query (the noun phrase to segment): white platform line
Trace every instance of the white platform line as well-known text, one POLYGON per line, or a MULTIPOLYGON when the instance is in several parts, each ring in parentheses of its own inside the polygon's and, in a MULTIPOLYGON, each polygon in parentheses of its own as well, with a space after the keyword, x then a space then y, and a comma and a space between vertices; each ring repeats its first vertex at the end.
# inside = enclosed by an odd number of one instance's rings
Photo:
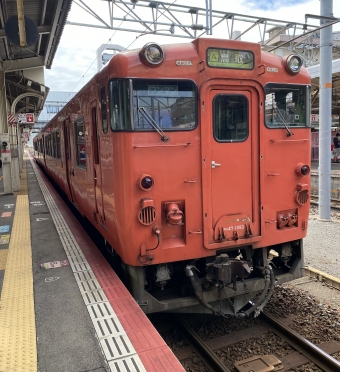
POLYGON ((100 344, 104 355, 112 372, 146 372, 145 368, 141 361, 111 305, 107 299, 88 262, 82 252, 66 222, 48 190, 36 167, 38 166, 31 159, 31 163, 58 233, 73 272, 80 291, 95 329, 100 344))

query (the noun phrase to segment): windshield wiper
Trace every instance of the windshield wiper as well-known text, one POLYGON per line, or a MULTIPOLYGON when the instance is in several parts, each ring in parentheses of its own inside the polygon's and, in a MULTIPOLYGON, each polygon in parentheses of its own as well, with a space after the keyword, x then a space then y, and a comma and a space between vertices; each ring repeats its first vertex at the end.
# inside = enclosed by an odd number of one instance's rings
POLYGON ((155 121, 149 114, 145 109, 144 107, 139 107, 139 111, 144 117, 151 126, 158 132, 160 136, 162 141, 167 142, 169 139, 155 121))
POLYGON ((294 135, 294 134, 291 130, 284 118, 283 116, 277 108, 275 108, 275 110, 280 119, 282 123, 285 127, 287 131, 287 137, 294 135))

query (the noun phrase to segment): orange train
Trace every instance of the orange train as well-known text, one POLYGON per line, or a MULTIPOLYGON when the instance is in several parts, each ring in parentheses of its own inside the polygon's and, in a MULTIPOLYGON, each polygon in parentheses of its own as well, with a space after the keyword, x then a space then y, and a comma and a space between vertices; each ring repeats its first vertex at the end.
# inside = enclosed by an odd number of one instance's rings
POLYGON ((241 317, 259 313, 271 297, 275 285, 301 277, 303 273, 303 239, 306 235, 309 210, 310 166, 310 77, 299 56, 293 55, 283 58, 262 51, 259 44, 229 40, 200 38, 188 43, 167 45, 147 44, 140 50, 132 50, 115 55, 41 131, 34 139, 35 159, 58 185, 83 216, 95 226, 114 253, 115 260, 124 270, 124 280, 137 302, 146 313, 162 311, 225 314, 232 314, 241 317))

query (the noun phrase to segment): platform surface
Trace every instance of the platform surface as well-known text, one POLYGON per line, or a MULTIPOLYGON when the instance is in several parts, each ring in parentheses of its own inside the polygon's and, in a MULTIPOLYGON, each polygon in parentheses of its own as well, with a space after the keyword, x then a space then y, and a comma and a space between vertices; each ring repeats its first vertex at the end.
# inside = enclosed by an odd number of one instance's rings
POLYGON ((23 171, 21 175, 21 192, 14 195, 0 195, 0 372, 69 372, 92 371, 96 372, 121 371, 139 372, 148 371, 184 371, 182 366, 160 336, 97 248, 88 237, 84 230, 33 160, 27 157, 24 161, 23 171))

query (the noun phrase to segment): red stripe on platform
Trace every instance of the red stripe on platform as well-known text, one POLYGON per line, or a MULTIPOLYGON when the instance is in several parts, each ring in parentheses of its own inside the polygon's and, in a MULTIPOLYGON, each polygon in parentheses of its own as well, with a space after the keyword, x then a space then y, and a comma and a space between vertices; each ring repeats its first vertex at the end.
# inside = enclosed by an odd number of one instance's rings
POLYGON ((183 367, 148 319, 116 274, 89 237, 81 225, 71 213, 69 209, 38 166, 34 164, 42 179, 68 225, 77 242, 102 288, 106 296, 140 358, 147 372, 169 372, 186 371, 183 367))

